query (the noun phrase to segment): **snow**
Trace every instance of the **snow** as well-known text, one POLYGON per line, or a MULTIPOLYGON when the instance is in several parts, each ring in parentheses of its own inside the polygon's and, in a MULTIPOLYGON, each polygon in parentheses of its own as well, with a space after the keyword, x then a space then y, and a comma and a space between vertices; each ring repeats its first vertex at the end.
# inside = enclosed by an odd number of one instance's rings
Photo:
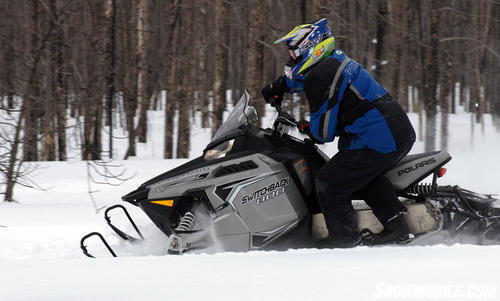
MULTIPOLYGON (((500 290, 498 279, 500 246, 445 245, 404 247, 360 247, 352 249, 304 249, 281 252, 265 251, 241 253, 191 254, 180 256, 164 256, 165 240, 163 235, 137 207, 126 205, 146 237, 146 241, 137 245, 121 242, 106 225, 101 211, 97 215, 88 194, 86 162, 72 160, 68 162, 37 163, 42 167, 32 175, 36 183, 48 191, 42 191, 16 187, 15 196, 19 203, 0 203, 0 300, 316 300, 320 299, 339 300, 442 300, 500 300, 500 290), (79 248, 79 238, 92 231, 99 231, 107 238, 121 258, 113 259, 94 239, 88 242, 89 249, 100 257, 96 259, 86 258, 79 248)), ((478 124, 471 130, 470 115, 462 112, 457 115, 450 115, 450 134, 449 147, 453 160, 447 164, 448 172, 440 183, 455 184, 481 193, 499 193, 497 171, 500 167, 498 155, 500 135, 494 127, 490 116, 486 116, 484 133, 478 124)), ((162 113, 150 112, 150 143, 137 145, 140 157, 125 161, 115 160, 116 170, 127 169, 126 174, 133 177, 121 186, 91 184, 91 188, 98 207, 109 206, 119 202, 121 197, 152 177, 186 162, 186 159, 162 160, 163 130, 162 113)), ((198 156, 208 141, 209 130, 199 128, 199 122, 193 122, 191 157, 198 156)), ((117 158, 123 157, 126 139, 116 139, 117 158)), ((330 155, 334 154, 336 146, 331 144, 322 148, 330 155)), ((423 152, 423 143, 418 141, 412 152, 423 152)), ((418 117, 411 113, 412 123, 418 128, 418 117)), ((269 124, 274 114, 267 114, 264 123, 269 124)), ((115 134, 124 136, 118 128, 115 134)), ((113 216, 114 220, 120 221, 118 216, 113 216)))
POLYGON ((117 259, 57 259, 1 260, 0 264, 4 275, 0 295, 3 300, 323 300, 370 300, 374 298, 383 300, 387 298, 376 298, 377 294, 385 294, 380 288, 392 285, 423 285, 436 284, 468 287, 474 285, 497 285, 496 273, 500 268, 500 262, 490 260, 498 257, 499 247, 457 246, 451 247, 438 246, 434 247, 392 247, 372 248, 362 247, 350 250, 293 250, 286 252, 222 253, 224 254, 125 258, 117 259))

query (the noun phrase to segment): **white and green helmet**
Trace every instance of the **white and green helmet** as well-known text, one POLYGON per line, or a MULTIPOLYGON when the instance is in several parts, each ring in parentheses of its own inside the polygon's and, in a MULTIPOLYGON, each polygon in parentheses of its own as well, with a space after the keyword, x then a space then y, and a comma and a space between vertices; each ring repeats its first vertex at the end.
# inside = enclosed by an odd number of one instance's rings
POLYGON ((304 72, 327 57, 330 56, 335 48, 335 37, 328 28, 327 23, 328 19, 324 18, 310 24, 305 24, 297 26, 290 32, 286 35, 274 42, 276 44, 286 42, 288 48, 291 56, 290 60, 285 67, 285 73, 287 77, 293 80, 300 74, 304 72))

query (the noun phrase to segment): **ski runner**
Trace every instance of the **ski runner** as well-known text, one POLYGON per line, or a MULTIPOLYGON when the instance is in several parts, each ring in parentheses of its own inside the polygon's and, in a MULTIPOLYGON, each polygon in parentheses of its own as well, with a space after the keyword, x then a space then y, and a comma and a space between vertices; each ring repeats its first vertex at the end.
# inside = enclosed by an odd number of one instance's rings
POLYGON ((302 122, 301 130, 309 130, 315 137, 318 143, 332 142, 338 136, 338 152, 319 171, 316 177, 316 193, 324 215, 329 234, 328 239, 321 244, 330 247, 352 247, 361 243, 355 214, 352 204, 353 195, 365 200, 384 227, 383 233, 386 240, 381 243, 405 242, 413 237, 404 219, 407 210, 399 201, 393 187, 382 174, 409 152, 415 140, 415 132, 406 114, 398 103, 360 64, 350 58, 341 50, 335 50, 335 37, 327 27, 327 18, 312 23, 300 25, 274 43, 286 42, 291 57, 285 67, 285 75, 279 77, 272 83, 262 89, 263 98, 273 106, 280 105, 285 92, 292 93, 304 92, 309 104, 310 112, 310 122, 302 122))

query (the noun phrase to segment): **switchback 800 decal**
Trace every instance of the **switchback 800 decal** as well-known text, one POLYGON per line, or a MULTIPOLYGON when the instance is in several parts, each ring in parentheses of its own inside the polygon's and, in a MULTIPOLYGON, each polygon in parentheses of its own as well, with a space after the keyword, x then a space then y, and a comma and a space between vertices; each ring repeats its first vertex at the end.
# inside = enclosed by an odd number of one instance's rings
POLYGON ((254 192, 250 195, 243 196, 241 200, 241 205, 251 201, 255 200, 257 205, 259 205, 266 201, 271 199, 285 192, 285 188, 289 183, 289 176, 262 188, 254 192))

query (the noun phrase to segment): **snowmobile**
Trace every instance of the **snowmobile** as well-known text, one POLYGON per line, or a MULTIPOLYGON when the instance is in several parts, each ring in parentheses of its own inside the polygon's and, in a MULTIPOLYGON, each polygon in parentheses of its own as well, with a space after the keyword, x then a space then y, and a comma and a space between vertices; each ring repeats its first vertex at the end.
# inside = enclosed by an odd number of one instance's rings
MULTIPOLYGON (((299 125, 292 116, 277 106, 278 114, 272 128, 262 129, 253 124, 257 119, 256 108, 249 106, 250 94, 246 91, 204 150, 203 155, 144 183, 135 190, 122 197, 123 201, 139 207, 164 234, 167 240, 168 253, 180 254, 208 248, 216 243, 223 251, 241 251, 314 247, 317 241, 329 235, 315 195, 314 175, 329 159, 315 144, 315 137, 306 131, 303 137, 299 134, 292 135, 291 131, 299 125)), ((408 155, 386 172, 385 176, 389 179, 408 211, 405 217, 411 231, 416 237, 410 244, 445 233, 452 238, 461 233, 470 233, 477 244, 492 244, 500 242, 500 201, 491 195, 478 194, 455 186, 439 186, 436 181, 447 171, 443 166, 452 158, 445 150, 408 155), (432 177, 431 183, 423 180, 432 177)), ((105 210, 105 219, 112 229, 123 239, 133 241, 145 239, 124 206, 116 205, 105 210), (138 237, 128 234, 113 224, 110 215, 112 210, 122 210, 138 237)), ((377 244, 383 234, 383 227, 368 206, 361 200, 354 200, 353 205, 357 215, 359 228, 364 244, 377 244)), ((80 247, 86 255, 92 257, 85 244, 86 239, 97 235, 112 255, 117 256, 100 232, 92 232, 81 239, 80 247)), ((436 242, 444 242, 440 236, 436 242)))

